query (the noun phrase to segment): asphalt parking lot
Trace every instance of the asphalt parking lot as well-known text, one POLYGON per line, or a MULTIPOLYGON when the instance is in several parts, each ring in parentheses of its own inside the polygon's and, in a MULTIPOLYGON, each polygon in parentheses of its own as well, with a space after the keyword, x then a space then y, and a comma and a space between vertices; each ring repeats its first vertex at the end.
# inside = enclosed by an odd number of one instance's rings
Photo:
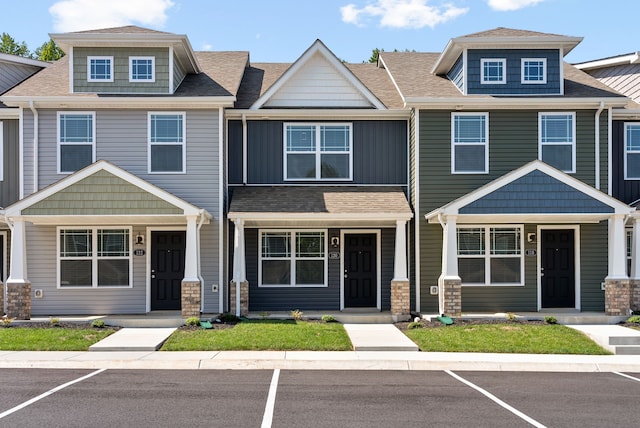
POLYGON ((13 427, 271 427, 510 427, 584 427, 637 426, 640 415, 637 398, 640 393, 640 373, 588 373, 404 371, 276 370, 105 370, 49 369, 0 369, 0 426, 13 427))

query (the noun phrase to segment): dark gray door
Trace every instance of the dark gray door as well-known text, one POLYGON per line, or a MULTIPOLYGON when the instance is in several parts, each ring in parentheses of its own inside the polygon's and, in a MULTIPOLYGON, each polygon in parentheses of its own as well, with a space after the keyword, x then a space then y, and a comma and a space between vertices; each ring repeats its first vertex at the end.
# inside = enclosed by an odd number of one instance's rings
POLYGON ((377 307, 377 293, 376 234, 345 234, 344 263, 344 304, 345 308, 362 307, 377 307))
POLYGON ((185 246, 186 234, 182 231, 164 231, 151 233, 151 310, 177 310, 181 309, 181 285, 184 273, 185 246))
POLYGON ((541 245, 542 257, 541 288, 542 308, 575 308, 575 267, 574 230, 542 230, 542 237, 541 245))

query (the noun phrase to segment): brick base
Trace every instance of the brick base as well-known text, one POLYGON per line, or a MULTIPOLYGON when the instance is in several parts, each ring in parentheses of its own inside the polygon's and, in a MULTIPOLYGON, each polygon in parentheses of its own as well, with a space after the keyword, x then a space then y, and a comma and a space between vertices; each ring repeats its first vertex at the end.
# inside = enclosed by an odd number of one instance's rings
POLYGON ((14 283, 8 282, 6 285, 6 290, 7 308, 6 312, 8 318, 12 318, 18 320, 26 320, 30 319, 31 307, 31 282, 26 282, 14 283))
POLYGON ((4 294, 5 284, 1 282, 0 283, 0 310, 1 314, 0 315, 2 315, 5 313, 4 310, 4 294))
MULTIPOLYGON (((248 311, 249 293, 249 283, 245 281, 240 283, 240 316, 248 316, 249 310, 248 311)), ((230 301, 229 312, 236 315, 236 284, 233 280, 230 283, 229 293, 230 301)))
POLYGON ((391 315, 400 320, 400 318, 409 319, 410 317, 410 306, 411 302, 410 291, 410 285, 409 281, 391 281, 391 315))
POLYGON ((631 292, 631 309, 636 313, 640 312, 640 280, 630 280, 631 292))
POLYGON ((631 285, 629 279, 605 279, 605 314, 613 316, 627 316, 631 307, 631 285))
POLYGON ((183 281, 181 285, 181 314, 182 318, 198 317, 200 316, 201 302, 201 285, 200 281, 183 281))
POLYGON ((460 316, 462 312, 461 308, 462 304, 461 289, 461 280, 457 279, 443 279, 443 289, 440 291, 443 293, 444 305, 444 314, 448 316, 460 316))

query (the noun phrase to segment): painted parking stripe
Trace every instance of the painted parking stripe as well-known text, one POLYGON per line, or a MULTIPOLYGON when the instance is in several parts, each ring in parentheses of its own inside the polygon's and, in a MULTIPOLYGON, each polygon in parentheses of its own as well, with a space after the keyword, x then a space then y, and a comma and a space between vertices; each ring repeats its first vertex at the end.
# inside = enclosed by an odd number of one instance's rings
POLYGON ((74 384, 82 381, 94 376, 107 370, 103 368, 95 371, 89 374, 61 385, 46 392, 25 402, 6 411, 0 414, 0 419, 1 419, 26 407, 63 389, 74 384))
POLYGON ((275 369, 272 378, 268 395, 263 418, 261 428, 271 428, 272 424, 275 402, 276 395, 278 384, 279 379, 280 369, 275 369))
POLYGON ((634 380, 640 382, 640 379, 623 373, 617 372, 613 372, 613 373, 629 379, 634 380))
POLYGON ((521 412, 482 388, 448 370, 445 370, 446 373, 463 383, 481 393, 505 409, 509 411, 532 425, 539 428, 546 428, 546 426, 537 421, 521 412))

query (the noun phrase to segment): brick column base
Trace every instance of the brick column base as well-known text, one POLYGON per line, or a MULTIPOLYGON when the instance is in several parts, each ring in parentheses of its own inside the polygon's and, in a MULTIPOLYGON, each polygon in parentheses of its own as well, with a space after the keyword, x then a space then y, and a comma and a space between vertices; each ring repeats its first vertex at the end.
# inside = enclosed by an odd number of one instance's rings
POLYGON ((410 285, 409 281, 400 280, 398 281, 391 281, 391 316, 397 321, 402 321, 410 319, 410 285))
POLYGON ((613 316, 627 316, 631 307, 631 285, 629 279, 605 279, 605 314, 613 316))
MULTIPOLYGON (((248 307, 249 299, 249 285, 247 281, 245 281, 240 283, 240 316, 248 316, 249 311, 248 307)), ((229 312, 236 315, 236 282, 232 281, 230 283, 230 290, 229 294, 230 298, 230 306, 229 312)))
POLYGON ((200 316, 201 302, 201 285, 200 281, 182 281, 181 286, 181 314, 182 318, 198 317, 200 316))
POLYGON ((8 282, 6 285, 7 312, 7 317, 19 320, 26 320, 30 319, 31 311, 31 282, 26 282, 14 283, 8 282))
POLYGON ((460 316, 462 312, 461 308, 462 304, 461 289, 461 280, 457 279, 444 279, 443 284, 444 314, 448 316, 460 316))
POLYGON ((630 280, 631 294, 631 308, 635 313, 640 313, 640 280, 630 280))

